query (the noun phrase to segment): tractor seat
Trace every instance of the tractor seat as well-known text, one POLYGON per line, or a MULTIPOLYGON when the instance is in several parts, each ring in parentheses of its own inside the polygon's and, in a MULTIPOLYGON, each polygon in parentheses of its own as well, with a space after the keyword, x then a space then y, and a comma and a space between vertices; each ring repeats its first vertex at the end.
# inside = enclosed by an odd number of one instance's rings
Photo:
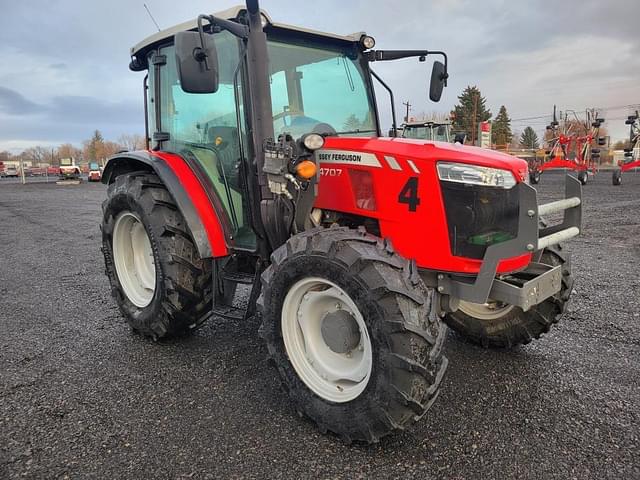
POLYGON ((207 131, 207 138, 208 142, 216 152, 219 163, 219 167, 223 169, 226 177, 232 187, 240 190, 239 179, 238 165, 240 157, 238 129, 234 127, 220 126, 214 127, 209 127, 207 131))
POLYGON ((239 177, 237 169, 233 170, 228 170, 223 165, 221 159, 221 154, 217 151, 217 147, 203 148, 191 147, 182 152, 183 155, 192 155, 199 164, 203 167, 213 186, 218 196, 224 205, 225 209, 230 215, 234 211, 238 226, 244 225, 244 220, 243 203, 241 189, 237 186, 239 182, 239 177))

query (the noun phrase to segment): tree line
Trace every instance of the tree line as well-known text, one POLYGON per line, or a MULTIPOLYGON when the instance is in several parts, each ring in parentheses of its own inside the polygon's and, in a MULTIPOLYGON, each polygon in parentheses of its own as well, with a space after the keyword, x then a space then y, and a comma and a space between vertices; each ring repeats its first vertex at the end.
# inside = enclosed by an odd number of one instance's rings
POLYGON ((43 165, 58 166, 61 158, 74 158, 77 164, 90 163, 94 162, 103 164, 109 156, 124 150, 139 150, 145 148, 144 136, 136 134, 123 134, 115 141, 105 140, 100 130, 95 130, 91 138, 82 142, 81 147, 77 147, 70 143, 65 143, 55 147, 44 147, 39 145, 28 148, 17 154, 6 151, 0 151, 0 161, 4 162, 13 161, 30 163, 34 167, 43 165))
MULTIPOLYGON (((493 115, 486 105, 486 99, 476 86, 467 86, 458 98, 458 103, 451 112, 452 124, 454 131, 466 134, 467 141, 472 144, 476 143, 479 123, 491 120, 493 115)), ((529 149, 540 149, 540 141, 536 132, 531 126, 527 126, 519 135, 515 135, 512 129, 511 122, 506 106, 502 105, 492 122, 492 136, 491 141, 498 149, 507 147, 529 149)))

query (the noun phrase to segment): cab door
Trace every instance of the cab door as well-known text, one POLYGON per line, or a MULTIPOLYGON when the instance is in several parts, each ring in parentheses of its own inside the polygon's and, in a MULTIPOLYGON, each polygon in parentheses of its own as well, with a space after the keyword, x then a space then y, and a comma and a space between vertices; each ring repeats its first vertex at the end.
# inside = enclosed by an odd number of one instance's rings
POLYGON ((155 72, 149 74, 149 123, 151 131, 161 132, 161 150, 179 154, 189 163, 211 195, 218 199, 223 211, 218 213, 222 221, 226 221, 233 235, 228 245, 232 248, 255 250, 256 238, 251 225, 245 177, 242 173, 243 156, 247 149, 247 138, 241 85, 239 41, 228 32, 224 31, 216 34, 219 68, 219 90, 210 94, 192 94, 184 92, 179 82, 176 64, 175 48, 172 44, 161 47, 150 55, 149 65, 155 65, 153 56, 157 55, 155 72))

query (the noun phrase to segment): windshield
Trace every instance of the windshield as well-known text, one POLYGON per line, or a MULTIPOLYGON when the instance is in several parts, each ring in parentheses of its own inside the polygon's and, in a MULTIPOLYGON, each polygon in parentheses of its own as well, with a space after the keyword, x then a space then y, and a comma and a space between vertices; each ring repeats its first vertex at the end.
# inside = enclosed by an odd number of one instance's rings
POLYGON ((419 127, 405 126, 403 130, 403 138, 422 139, 430 139, 430 130, 426 127, 419 127))
POLYGON ((434 125, 418 126, 411 126, 407 125, 404 127, 402 136, 405 138, 417 139, 421 139, 433 141, 449 142, 450 140, 449 125, 442 125, 432 124, 434 125))
POLYGON ((317 47, 303 46, 270 40, 268 46, 271 76, 270 77, 274 130, 276 135, 287 132, 296 138, 310 132, 355 136, 375 136, 377 132, 372 98, 368 83, 360 65, 357 61, 350 58, 344 52, 317 47))

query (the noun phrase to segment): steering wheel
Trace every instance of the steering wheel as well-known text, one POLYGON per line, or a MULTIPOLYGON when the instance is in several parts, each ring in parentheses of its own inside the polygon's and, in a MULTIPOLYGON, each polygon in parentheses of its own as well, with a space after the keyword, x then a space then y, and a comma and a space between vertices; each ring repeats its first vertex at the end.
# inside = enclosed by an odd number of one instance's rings
POLYGON ((273 115, 273 121, 280 120, 278 119, 283 119, 288 116, 304 116, 304 113, 300 111, 294 110, 286 110, 284 111, 273 115))

